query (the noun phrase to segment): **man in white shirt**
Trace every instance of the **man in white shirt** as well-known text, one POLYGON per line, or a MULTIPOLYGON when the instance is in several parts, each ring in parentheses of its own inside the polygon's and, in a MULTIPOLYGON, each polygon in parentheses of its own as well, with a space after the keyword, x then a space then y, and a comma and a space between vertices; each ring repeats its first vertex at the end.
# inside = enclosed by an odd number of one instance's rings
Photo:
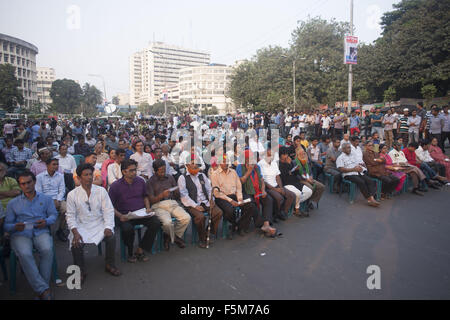
POLYGON ((264 180, 267 193, 275 200, 274 203, 277 209, 273 211, 273 218, 275 223, 279 219, 284 221, 288 217, 287 213, 288 213, 293 203, 296 199, 295 193, 291 191, 284 187, 281 178, 281 173, 277 163, 272 155, 272 150, 268 149, 265 157, 258 162, 261 172, 261 174, 264 180))
POLYGON ((329 131, 331 122, 332 121, 329 115, 328 111, 322 116, 321 120, 322 124, 322 135, 329 135, 329 131))
POLYGON ((419 147, 417 148, 415 152, 416 156, 419 161, 427 164, 428 165, 436 172, 441 176, 445 177, 446 175, 446 170, 445 166, 435 161, 431 156, 428 149, 430 145, 430 142, 425 140, 421 142, 419 147))
POLYGON ((138 164, 137 169, 137 175, 142 177, 147 180, 151 177, 153 173, 152 168, 153 160, 150 154, 143 152, 144 148, 144 144, 141 140, 137 140, 135 143, 134 148, 136 152, 130 156, 130 160, 131 159, 135 160, 138 164))
POLYGON ((61 169, 64 173, 68 173, 72 174, 72 173, 76 168, 76 162, 73 156, 69 154, 68 153, 68 149, 67 145, 61 145, 59 148, 59 153, 55 158, 59 160, 59 165, 61 169))
POLYGON ((352 182, 356 184, 361 192, 368 201, 368 205, 371 206, 377 207, 381 204, 376 201, 374 197, 376 193, 376 184, 367 174, 367 170, 365 167, 361 166, 358 158, 351 150, 351 144, 343 144, 342 149, 343 153, 338 157, 336 161, 336 165, 339 170, 342 174, 343 178, 352 182))
POLYGON ((295 126, 290 129, 289 134, 291 134, 293 138, 296 136, 298 136, 300 134, 301 130, 299 127, 299 125, 296 121, 295 126))
POLYGON ((424 195, 420 192, 425 190, 419 187, 422 181, 426 180, 426 177, 422 171, 417 167, 408 163, 406 157, 401 149, 401 144, 398 142, 393 142, 393 149, 389 153, 390 158, 391 158, 394 165, 401 166, 401 171, 409 174, 413 183, 413 187, 412 193, 417 195, 422 196, 424 195))
POLYGON ((178 180, 178 185, 180 192, 181 201, 192 218, 192 220, 196 227, 199 235, 199 248, 207 248, 206 216, 205 212, 211 212, 211 233, 217 236, 218 229, 223 213, 223 212, 218 206, 213 203, 210 203, 211 193, 211 185, 210 181, 205 174, 200 172, 199 164, 195 164, 195 159, 192 159, 186 166, 187 172, 185 175, 181 175, 178 180))
POLYGON ((101 241, 105 241, 106 250, 105 257, 105 270, 114 276, 118 276, 122 275, 115 265, 115 243, 114 228, 115 224, 114 219, 114 209, 107 192, 104 188, 93 185, 93 176, 94 168, 88 164, 82 164, 77 169, 77 175, 80 177, 81 185, 70 192, 67 197, 67 221, 70 232, 69 238, 74 264, 80 267, 82 275, 81 281, 83 282, 87 275, 85 267, 83 249, 85 244, 93 244, 98 245, 101 241))
POLYGON ((121 165, 122 162, 125 158, 125 151, 126 150, 118 148, 120 149, 116 149, 116 161, 108 166, 108 172, 107 179, 108 187, 112 185, 115 181, 121 179, 123 175, 122 176, 121 165))
POLYGON ((355 156, 358 161, 359 165, 366 167, 364 162, 363 159, 363 153, 361 147, 359 146, 360 142, 360 140, 357 136, 353 136, 350 140, 351 140, 351 153, 355 156))
POLYGON ((306 114, 303 113, 305 112, 301 112, 298 118, 299 124, 300 132, 306 132, 306 114))

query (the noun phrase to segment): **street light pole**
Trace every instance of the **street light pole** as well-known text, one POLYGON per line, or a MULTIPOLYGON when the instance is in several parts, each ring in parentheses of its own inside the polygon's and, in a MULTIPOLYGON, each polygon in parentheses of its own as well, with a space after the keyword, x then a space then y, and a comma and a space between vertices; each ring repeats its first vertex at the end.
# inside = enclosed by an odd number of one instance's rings
POLYGON ((295 78, 295 59, 293 59, 293 96, 294 108, 294 112, 296 112, 296 98, 295 91, 296 87, 295 78))
MULTIPOLYGON (((353 79, 352 66, 350 63, 349 67, 349 71, 348 90, 348 112, 351 113, 352 103, 352 91, 353 79)), ((350 34, 352 37, 353 33, 353 0, 351 0, 350 3, 350 34)))

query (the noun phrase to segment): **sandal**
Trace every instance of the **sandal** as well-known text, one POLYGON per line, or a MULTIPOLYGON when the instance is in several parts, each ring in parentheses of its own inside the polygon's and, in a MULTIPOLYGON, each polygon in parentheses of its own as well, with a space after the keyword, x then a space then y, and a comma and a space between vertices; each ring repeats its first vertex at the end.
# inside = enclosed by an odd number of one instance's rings
POLYGON ((135 255, 138 261, 141 262, 145 262, 149 261, 149 259, 143 252, 138 254, 137 252, 135 255))
POLYGON ((48 289, 44 291, 39 297, 40 300, 53 300, 53 297, 50 290, 48 289))
POLYGON ((114 276, 116 276, 116 277, 121 275, 122 273, 115 267, 108 265, 106 265, 105 268, 105 272, 107 272, 114 276))

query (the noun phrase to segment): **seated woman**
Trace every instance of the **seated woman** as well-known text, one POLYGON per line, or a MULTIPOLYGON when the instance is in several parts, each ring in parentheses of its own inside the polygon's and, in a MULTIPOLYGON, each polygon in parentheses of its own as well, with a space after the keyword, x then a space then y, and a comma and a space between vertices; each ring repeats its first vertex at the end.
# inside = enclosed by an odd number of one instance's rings
POLYGON ((444 154, 442 150, 439 146, 439 142, 438 142, 437 138, 433 138, 431 142, 431 146, 429 148, 429 152, 431 156, 436 162, 445 166, 446 172, 446 176, 447 180, 450 180, 450 158, 444 154))
MULTIPOLYGON (((302 178, 301 183, 313 190, 313 193, 310 200, 316 202, 317 206, 326 187, 323 184, 312 178, 313 174, 312 175, 312 170, 308 161, 308 156, 306 152, 301 146, 296 149, 296 157, 295 159, 296 169, 302 178)), ((312 203, 308 208, 313 209, 312 203)))
POLYGON ((397 185, 395 189, 395 191, 400 192, 402 189, 407 176, 404 172, 393 166, 393 162, 391 158, 388 153, 389 152, 388 147, 387 145, 383 144, 382 143, 379 147, 380 151, 380 157, 385 159, 385 166, 389 173, 393 175, 399 179, 399 183, 397 185))

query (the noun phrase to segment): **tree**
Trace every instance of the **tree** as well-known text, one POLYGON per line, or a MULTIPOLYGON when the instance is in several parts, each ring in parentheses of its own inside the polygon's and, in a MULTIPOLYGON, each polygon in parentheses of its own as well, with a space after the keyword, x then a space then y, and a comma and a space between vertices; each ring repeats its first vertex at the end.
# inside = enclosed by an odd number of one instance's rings
POLYGON ((73 80, 67 79, 60 79, 53 82, 50 91, 50 96, 53 100, 52 105, 53 110, 58 113, 66 114, 70 114, 75 113, 83 99, 83 92, 79 84, 73 80))
POLYGON ((15 75, 15 67, 10 64, 0 64, 0 107, 2 107, 8 112, 13 112, 14 108, 19 104, 23 104, 24 100, 23 96, 19 89, 20 85, 18 80, 15 75))
POLYGON ((372 45, 363 45, 359 51, 359 63, 355 70, 355 80, 361 87, 372 88, 370 92, 373 98, 381 99, 385 90, 393 86, 399 95, 414 98, 420 98, 421 89, 425 83, 435 85, 438 95, 446 95, 449 89, 450 61, 449 57, 450 45, 450 1, 432 0, 403 0, 393 5, 394 10, 383 15, 382 19, 383 35, 372 45))
POLYGON ((119 97, 118 96, 114 96, 112 99, 112 104, 117 105, 121 104, 120 103, 119 97))
POLYGON ((89 116, 92 116, 98 113, 97 109, 97 105, 101 104, 103 100, 103 96, 101 91, 94 86, 89 84, 90 83, 85 83, 85 84, 82 89, 83 92, 82 97, 82 102, 81 104, 83 113, 89 116))
POLYGON ((425 100, 427 105, 428 105, 435 96, 437 91, 436 87, 432 84, 430 84, 422 87, 421 91, 422 95, 425 100))
POLYGON ((356 93, 356 97, 360 104, 366 104, 369 100, 369 92, 365 89, 361 89, 356 93))
POLYGON ((390 105, 391 103, 391 102, 395 100, 397 93, 396 94, 396 89, 392 87, 389 87, 384 93, 384 102, 389 102, 390 105))
POLYGON ((138 107, 138 111, 142 113, 143 114, 148 114, 150 110, 150 105, 146 102, 141 103, 138 107))

